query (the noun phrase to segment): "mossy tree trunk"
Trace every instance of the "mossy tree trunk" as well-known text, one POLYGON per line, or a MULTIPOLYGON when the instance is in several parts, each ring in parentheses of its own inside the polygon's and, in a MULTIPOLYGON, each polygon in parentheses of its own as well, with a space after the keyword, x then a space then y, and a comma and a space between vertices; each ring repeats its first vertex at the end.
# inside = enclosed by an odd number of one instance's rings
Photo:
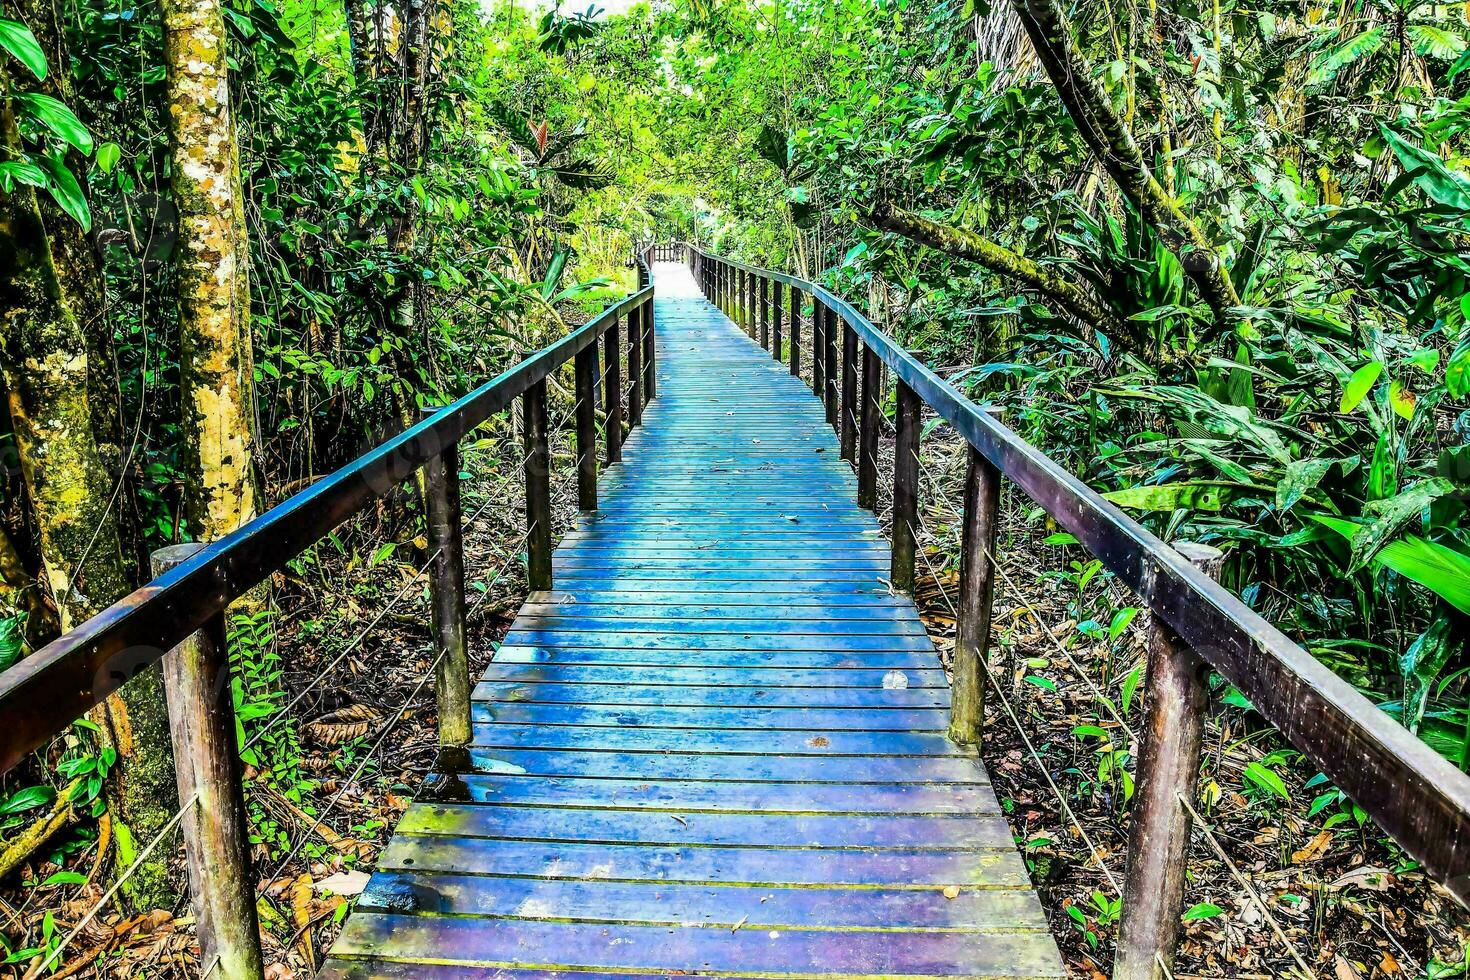
POLYGON ((180 347, 185 433, 182 456, 186 475, 186 511, 193 537, 210 541, 233 531, 256 515, 258 497, 252 459, 255 439, 253 364, 250 328, 249 262, 240 179, 238 146, 229 94, 225 17, 222 0, 165 0, 162 7, 165 27, 166 92, 172 160, 172 181, 179 226, 176 262, 180 313, 180 347))
MULTIPOLYGON (((105 465, 94 431, 89 386, 88 344, 67 296, 83 287, 86 270, 65 265, 67 253, 55 246, 36 195, 26 186, 0 196, 0 357, 17 451, 34 521, 46 581, 56 599, 63 629, 68 629, 126 595, 132 586, 113 504, 113 477, 105 465)), ((103 740, 118 752, 111 801, 120 865, 131 861, 138 846, 157 835, 177 804, 164 696, 159 671, 148 669, 132 680, 93 718, 103 726, 103 740)), ((133 877, 129 894, 138 909, 167 905, 175 893, 168 880, 166 851, 162 850, 133 877)), ((0 159, 16 159, 21 143, 10 100, 0 103, 0 159)), ((4 66, 0 64, 0 91, 9 90, 4 66)))

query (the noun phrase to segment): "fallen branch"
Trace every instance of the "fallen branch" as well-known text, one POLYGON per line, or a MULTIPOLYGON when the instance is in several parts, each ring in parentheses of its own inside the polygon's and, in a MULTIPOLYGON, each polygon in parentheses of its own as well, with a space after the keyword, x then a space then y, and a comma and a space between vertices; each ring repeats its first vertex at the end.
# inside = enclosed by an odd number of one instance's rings
POLYGON ((48 811, 5 845, 4 849, 0 851, 0 880, 5 877, 25 863, 58 832, 75 821, 76 816, 71 797, 81 780, 75 780, 59 793, 48 811))

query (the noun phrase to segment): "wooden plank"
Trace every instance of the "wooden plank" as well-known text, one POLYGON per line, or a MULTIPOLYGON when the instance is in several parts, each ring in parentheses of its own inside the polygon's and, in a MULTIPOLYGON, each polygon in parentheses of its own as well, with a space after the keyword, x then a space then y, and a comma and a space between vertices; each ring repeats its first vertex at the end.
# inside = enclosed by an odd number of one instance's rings
POLYGON ((1011 849, 1014 845, 1008 823, 1000 815, 847 815, 685 812, 675 815, 654 811, 570 808, 537 808, 497 805, 421 803, 409 808, 398 828, 401 833, 452 837, 680 845, 750 845, 773 848, 901 849, 947 851, 1011 849))
POLYGON ((559 777, 618 778, 633 775, 645 779, 771 782, 838 782, 880 784, 987 784, 988 776, 973 760, 960 757, 919 760, 905 758, 801 755, 790 756, 754 751, 740 756, 733 753, 714 755, 674 751, 631 753, 586 748, 578 750, 532 749, 499 749, 472 747, 469 753, 469 769, 475 773, 559 777))
POLYGON ((781 663, 778 676, 747 668, 723 666, 631 666, 612 664, 527 664, 504 662, 498 659, 485 670, 482 681, 505 683, 536 683, 687 686, 763 687, 778 684, 783 687, 850 688, 869 689, 899 682, 903 687, 948 690, 948 684, 943 670, 937 667, 903 670, 900 677, 890 678, 888 668, 846 668, 830 666, 821 668, 791 668, 781 663))
POLYGON ((887 930, 1044 932, 1046 927, 1038 901, 1026 889, 964 888, 951 900, 938 888, 776 888, 722 884, 716 886, 679 882, 642 882, 496 877, 445 873, 426 876, 387 871, 374 875, 362 896, 358 909, 383 912, 421 912, 528 919, 687 925, 724 928, 872 928, 873 922, 885 922, 887 930))
MULTIPOLYGON (((720 649, 698 651, 697 666, 783 669, 813 667, 890 669, 932 669, 936 662, 930 651, 813 651, 720 649)), ((659 649, 592 647, 567 647, 543 645, 509 645, 496 652, 496 661, 502 663, 546 663, 654 666, 683 666, 693 662, 689 650, 675 647, 659 649)))
POLYGON ((491 967, 520 966, 623 970, 682 971, 722 974, 827 977, 1060 977, 1050 937, 1002 932, 986 935, 983 942, 960 933, 928 932, 716 929, 461 918, 425 915, 409 916, 363 912, 350 917, 333 951, 337 957, 375 956, 388 947, 400 959, 491 967))
POLYGON ((939 732, 880 732, 800 729, 751 731, 720 729, 705 730, 651 726, 610 728, 594 725, 535 725, 503 722, 477 724, 473 729, 475 746, 622 750, 642 752, 685 751, 711 754, 765 752, 793 755, 841 756, 950 757, 963 752, 939 732))
POLYGON ((581 705, 585 704, 723 707, 943 708, 949 705, 948 691, 929 688, 914 689, 885 686, 882 675, 871 687, 768 687, 713 685, 651 685, 633 684, 609 685, 533 682, 480 682, 472 692, 473 699, 503 703, 581 705))

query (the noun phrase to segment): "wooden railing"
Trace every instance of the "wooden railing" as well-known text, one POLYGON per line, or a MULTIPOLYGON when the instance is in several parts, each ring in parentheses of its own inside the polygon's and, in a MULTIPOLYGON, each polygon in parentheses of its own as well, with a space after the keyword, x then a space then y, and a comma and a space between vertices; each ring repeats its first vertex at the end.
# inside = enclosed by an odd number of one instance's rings
POLYGON ((802 357, 809 357, 814 388, 838 434, 843 456, 856 466, 859 503, 875 508, 882 365, 894 374, 897 386, 891 580, 899 589, 913 589, 921 402, 950 423, 971 447, 966 487, 950 735, 963 744, 980 740, 998 508, 1003 480, 1019 488, 1096 555, 1151 611, 1144 724, 1136 773, 1123 911, 1114 978, 1164 977, 1173 961, 1199 764, 1209 669, 1220 672, 1276 728, 1463 903, 1470 897, 1470 779, 1209 576, 1220 553, 1195 546, 1170 547, 948 384, 837 295, 810 281, 732 261, 686 245, 683 254, 705 294, 779 359, 788 350, 791 374, 800 375, 802 357), (808 352, 803 353, 803 294, 812 300, 808 352))
POLYGON ((602 376, 606 461, 620 460, 626 408, 628 425, 637 425, 645 402, 655 396, 653 293, 645 257, 638 257, 638 292, 604 310, 597 317, 446 407, 428 410, 425 419, 217 542, 170 546, 154 555, 156 579, 0 674, 0 772, 8 770, 141 672, 162 661, 181 804, 180 816, 203 960, 220 980, 259 980, 263 972, 246 838, 247 826, 225 641, 225 613, 230 604, 370 504, 423 470, 429 550, 440 746, 450 761, 465 754, 470 740, 470 679, 466 644, 458 443, 479 425, 522 399, 529 588, 552 588, 552 501, 547 421, 547 378, 570 361, 574 364, 577 500, 583 511, 597 508, 597 405, 599 345, 606 368, 602 376), (629 379, 620 375, 625 344, 629 379))

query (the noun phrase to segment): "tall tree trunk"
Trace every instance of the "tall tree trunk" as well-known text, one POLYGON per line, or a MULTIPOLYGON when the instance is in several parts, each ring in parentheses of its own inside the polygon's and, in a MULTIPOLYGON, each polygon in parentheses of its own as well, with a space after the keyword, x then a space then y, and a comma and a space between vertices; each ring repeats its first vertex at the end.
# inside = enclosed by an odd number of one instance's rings
MULTIPOLYGON (((35 521, 45 576, 58 602, 62 629, 68 629, 126 595, 131 587, 112 499, 113 486, 94 433, 89 392, 88 347, 66 294, 85 287, 86 270, 65 266, 66 253, 54 246, 34 191, 19 185, 11 193, 0 195, 0 369, 4 372, 10 414, 23 476, 35 521)), ((147 669, 127 683, 97 718, 106 723, 103 736, 119 754, 112 803, 121 863, 133 860, 134 841, 146 843, 160 831, 175 807, 176 791, 161 674, 147 669)), ((128 892, 139 909, 168 904, 176 891, 169 883, 166 855, 162 850, 135 873, 128 892)), ((11 100, 0 103, 0 159, 17 159, 21 145, 11 100)), ((9 91, 4 64, 0 64, 0 91, 9 91)))
POLYGON ((238 146, 229 96, 224 7, 218 0, 164 0, 166 83, 172 158, 172 183, 179 224, 177 261, 185 435, 182 455, 186 474, 186 511, 194 537, 210 541, 234 531, 257 514, 257 489, 253 468, 254 420, 253 362, 250 329, 249 258, 240 181, 238 146))

